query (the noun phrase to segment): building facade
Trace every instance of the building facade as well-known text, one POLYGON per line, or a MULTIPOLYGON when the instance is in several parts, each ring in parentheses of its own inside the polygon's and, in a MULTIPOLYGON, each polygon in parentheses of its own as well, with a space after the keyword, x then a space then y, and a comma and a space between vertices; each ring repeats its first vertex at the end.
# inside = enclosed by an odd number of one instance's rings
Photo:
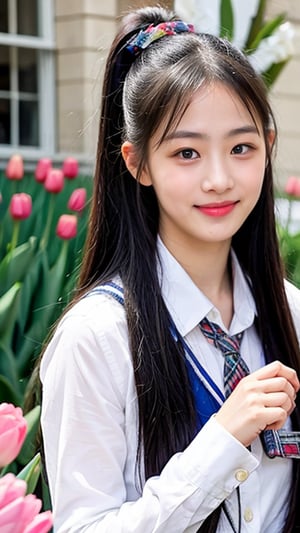
MULTIPOLYGON (((33 164, 41 157, 50 157, 59 163, 67 154, 77 156, 83 168, 92 172, 95 156, 102 78, 106 54, 116 31, 120 17, 130 8, 158 3, 153 1, 101 0, 1 0, 0 7, 0 164, 4 165, 10 155, 17 152, 22 154, 27 165, 33 164)), ((277 164, 277 179, 282 184, 290 174, 300 175, 300 160, 298 156, 300 143, 300 0, 268 0, 268 16, 273 16, 284 11, 296 30, 296 53, 280 76, 272 89, 271 96, 278 123, 280 136, 277 164)), ((162 5, 172 7, 173 1, 161 0, 162 5)))

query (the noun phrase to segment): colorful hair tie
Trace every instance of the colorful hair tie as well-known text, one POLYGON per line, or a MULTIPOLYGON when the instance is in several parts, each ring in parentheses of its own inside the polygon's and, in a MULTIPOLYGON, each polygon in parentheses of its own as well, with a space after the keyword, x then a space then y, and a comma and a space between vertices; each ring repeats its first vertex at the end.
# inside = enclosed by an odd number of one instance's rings
POLYGON ((149 46, 153 42, 165 36, 178 34, 179 33, 187 33, 185 32, 196 33, 193 24, 188 24, 182 21, 171 21, 161 23, 155 26, 152 24, 148 26, 145 30, 142 30, 127 43, 126 48, 129 52, 136 56, 143 50, 149 46))

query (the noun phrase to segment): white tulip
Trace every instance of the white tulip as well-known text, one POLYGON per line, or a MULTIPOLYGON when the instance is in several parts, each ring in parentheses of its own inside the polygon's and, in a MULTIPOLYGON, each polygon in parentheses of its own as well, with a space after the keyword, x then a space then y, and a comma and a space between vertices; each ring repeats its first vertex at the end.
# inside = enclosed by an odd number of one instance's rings
MULTIPOLYGON (((174 0, 174 6, 175 12, 185 21, 193 23, 198 30, 204 33, 210 33, 214 35, 220 35, 220 16, 221 0, 174 0)), ((259 0, 247 0, 247 2, 241 2, 241 0, 231 0, 233 12, 234 20, 233 43, 240 48, 244 47, 249 32, 252 20, 256 15, 259 3, 259 0)))
POLYGON ((262 40, 255 51, 248 56, 248 58, 255 69, 260 73, 262 73, 269 69, 274 63, 278 63, 286 60, 294 54, 295 50, 294 44, 295 32, 294 27, 288 22, 281 24, 272 35, 262 40))

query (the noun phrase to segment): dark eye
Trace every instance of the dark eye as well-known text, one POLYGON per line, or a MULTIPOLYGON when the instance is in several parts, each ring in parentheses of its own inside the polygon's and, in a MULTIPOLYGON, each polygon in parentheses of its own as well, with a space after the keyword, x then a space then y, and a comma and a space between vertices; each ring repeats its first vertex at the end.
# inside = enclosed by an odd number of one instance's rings
POLYGON ((190 149, 185 149, 181 151, 180 150, 179 155, 184 159, 195 159, 193 158, 197 157, 197 152, 194 151, 196 150, 190 149))
POLYGON ((239 155, 240 154, 245 154, 250 148, 248 145, 244 144, 240 144, 238 145, 237 145, 232 149, 232 153, 235 154, 239 155))

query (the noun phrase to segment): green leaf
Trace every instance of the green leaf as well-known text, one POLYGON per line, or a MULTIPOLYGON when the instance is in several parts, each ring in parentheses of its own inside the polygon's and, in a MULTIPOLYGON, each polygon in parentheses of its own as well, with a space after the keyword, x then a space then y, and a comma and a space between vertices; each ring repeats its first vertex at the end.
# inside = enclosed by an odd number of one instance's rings
POLYGON ((9 288, 12 285, 16 282, 21 282, 29 269, 33 259, 35 251, 37 238, 31 237, 28 242, 22 244, 16 247, 12 252, 8 252, 2 260, 0 264, 0 296, 4 294, 9 288))
POLYGON ((42 344, 49 332, 52 325, 62 311, 62 303, 61 298, 65 281, 68 246, 68 240, 62 243, 61 251, 54 266, 49 271, 48 263, 45 256, 42 266, 42 277, 41 275, 39 290, 32 306, 32 319, 30 327, 24 332, 24 340, 18 352, 17 362, 19 375, 24 376, 28 373, 30 364, 32 360, 33 353, 41 349, 42 344))
POLYGON ((10 345, 13 332, 18 311, 19 301, 19 296, 21 287, 21 283, 17 282, 0 298, 0 339, 3 345, 10 345))
POLYGON ((272 35, 277 28, 283 23, 286 17, 285 14, 281 14, 279 15, 273 19, 267 22, 258 33, 253 41, 249 44, 249 48, 250 52, 256 49, 261 41, 262 40, 272 35))
POLYGON ((21 406, 22 404, 22 398, 7 379, 7 378, 1 375, 0 376, 0 403, 5 402, 12 403, 17 406, 21 406))
POLYGON ((41 471, 41 460, 39 452, 21 471, 17 476, 17 478, 22 479, 27 482, 27 494, 33 493, 37 484, 41 471))
POLYGON ((9 346, 5 346, 0 341, 0 375, 4 376, 10 383, 14 390, 21 392, 18 379, 17 367, 15 357, 13 352, 9 346))
POLYGON ((255 39, 257 35, 263 26, 264 16, 265 16, 266 4, 266 0, 260 0, 256 15, 253 19, 246 42, 245 49, 249 49, 250 45, 255 39))
POLYGON ((49 487, 44 478, 43 474, 43 472, 41 476, 42 482, 42 496, 43 506, 43 510, 52 510, 52 506, 50 494, 49 487))
POLYGON ((275 64, 274 64, 265 72, 262 74, 264 80, 267 87, 270 88, 276 80, 287 63, 288 63, 289 59, 286 60, 275 64))
POLYGON ((41 410, 40 406, 37 406, 24 416, 27 421, 27 430, 26 437, 21 450, 17 458, 21 465, 26 465, 32 458, 36 451, 36 438, 39 427, 40 421, 40 410, 41 410))
POLYGON ((231 0, 221 0, 220 11, 220 36, 229 39, 227 40, 232 40, 234 33, 234 17, 232 5, 231 0))
MULTIPOLYGON (((42 257, 45 253, 45 251, 41 251, 39 250, 35 257, 33 262, 27 274, 24 278, 21 290, 20 299, 22 303, 22 306, 20 306, 17 321, 20 329, 20 333, 22 337, 20 342, 23 342, 23 336, 26 325, 30 322, 33 310, 32 307, 35 297, 40 287, 40 281, 42 265, 43 260, 42 257)), ((16 339, 16 345, 18 349, 18 339, 16 339)))

